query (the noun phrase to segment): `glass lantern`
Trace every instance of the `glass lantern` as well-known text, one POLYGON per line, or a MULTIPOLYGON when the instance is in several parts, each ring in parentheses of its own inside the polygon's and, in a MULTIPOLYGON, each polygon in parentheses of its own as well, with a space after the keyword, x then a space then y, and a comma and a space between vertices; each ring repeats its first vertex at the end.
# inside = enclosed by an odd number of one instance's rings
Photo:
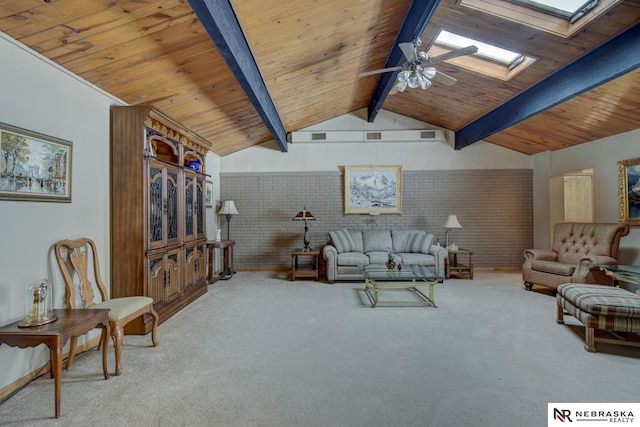
POLYGON ((53 288, 50 282, 46 279, 39 279, 30 283, 26 290, 25 303, 25 309, 26 317, 17 325, 20 327, 30 327, 44 325, 55 321, 59 318, 53 313, 52 306, 53 297, 52 292, 53 288))

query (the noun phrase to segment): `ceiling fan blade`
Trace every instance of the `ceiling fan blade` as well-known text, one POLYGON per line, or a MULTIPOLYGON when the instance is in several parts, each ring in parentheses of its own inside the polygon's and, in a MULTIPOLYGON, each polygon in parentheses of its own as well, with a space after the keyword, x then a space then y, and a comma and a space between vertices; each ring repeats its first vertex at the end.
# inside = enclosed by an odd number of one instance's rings
POLYGON ((434 77, 433 78, 434 81, 437 81, 444 84, 448 86, 450 86, 456 83, 457 81, 458 80, 448 75, 438 71, 436 71, 436 73, 434 77))
POLYGON ((415 46, 411 43, 405 42, 403 43, 399 43, 398 45, 408 62, 414 62, 417 60, 415 46))
POLYGON ((467 47, 458 49, 430 58, 430 62, 433 63, 441 62, 450 59, 458 57, 476 53, 479 49, 477 47, 472 45, 467 47))
POLYGON ((402 69, 402 68, 403 67, 399 66, 398 67, 394 67, 386 68, 375 70, 364 72, 358 74, 358 77, 363 77, 387 72, 398 71, 402 69))

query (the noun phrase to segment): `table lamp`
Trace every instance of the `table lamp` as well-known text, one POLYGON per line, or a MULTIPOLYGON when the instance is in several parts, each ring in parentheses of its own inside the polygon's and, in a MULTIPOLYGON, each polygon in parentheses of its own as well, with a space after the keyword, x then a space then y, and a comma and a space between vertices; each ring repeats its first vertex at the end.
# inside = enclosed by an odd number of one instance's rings
POLYGON ((446 228, 445 235, 445 248, 448 248, 449 245, 448 240, 448 233, 454 228, 462 228, 462 227, 459 222, 456 215, 448 215, 448 216, 443 226, 446 228))
POLYGON ((304 221, 305 226, 304 227, 304 235, 303 239, 304 245, 303 251, 310 251, 309 242, 310 244, 308 233, 308 228, 307 221, 312 220, 316 220, 310 212, 306 211, 306 207, 304 207, 303 210, 298 213, 292 220, 297 221, 304 221))

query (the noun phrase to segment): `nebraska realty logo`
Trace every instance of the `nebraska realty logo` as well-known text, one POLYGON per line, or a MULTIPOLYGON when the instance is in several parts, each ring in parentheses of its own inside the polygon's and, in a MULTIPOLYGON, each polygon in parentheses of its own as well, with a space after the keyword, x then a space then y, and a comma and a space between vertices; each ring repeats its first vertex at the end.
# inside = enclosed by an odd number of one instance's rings
POLYGON ((557 426, 561 425, 565 426, 569 423, 578 423, 587 422, 591 425, 598 425, 611 424, 618 425, 623 424, 627 426, 640 426, 640 419, 635 416, 636 412, 640 417, 640 403, 548 403, 548 426, 557 426))

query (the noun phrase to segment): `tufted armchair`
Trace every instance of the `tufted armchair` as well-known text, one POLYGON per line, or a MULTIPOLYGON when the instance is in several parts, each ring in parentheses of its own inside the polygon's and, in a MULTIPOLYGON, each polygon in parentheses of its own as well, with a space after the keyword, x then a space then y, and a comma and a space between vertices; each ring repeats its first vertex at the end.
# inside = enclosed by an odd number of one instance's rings
POLYGON ((560 284, 569 283, 611 284, 611 279, 596 267, 602 265, 618 265, 617 256, 620 238, 630 233, 628 224, 606 223, 557 223, 554 229, 552 250, 528 249, 524 251, 525 260, 522 270, 525 289, 530 290, 534 284, 557 288, 560 284))

